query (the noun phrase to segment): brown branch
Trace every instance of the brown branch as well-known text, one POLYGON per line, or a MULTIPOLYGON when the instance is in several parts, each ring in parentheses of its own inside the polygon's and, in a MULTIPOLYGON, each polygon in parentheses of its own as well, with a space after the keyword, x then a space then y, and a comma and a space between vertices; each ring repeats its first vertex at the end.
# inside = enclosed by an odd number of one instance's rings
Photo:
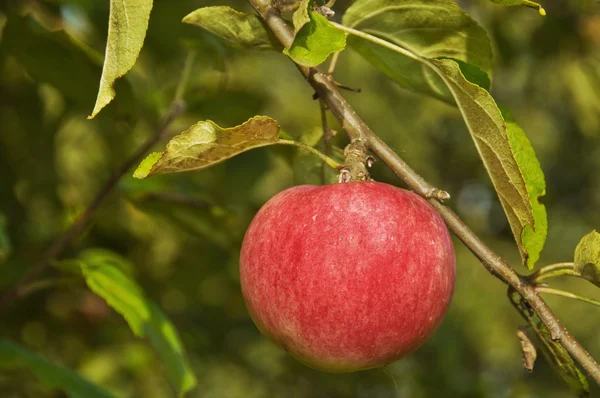
MULTIPOLYGON (((536 312, 541 320, 550 332, 553 339, 559 342, 588 373, 600 386, 600 366, 561 323, 544 300, 539 296, 534 287, 523 278, 506 262, 481 241, 455 213, 439 201, 436 194, 439 190, 432 186, 410 167, 365 124, 338 91, 335 85, 326 74, 321 73, 318 68, 309 68, 297 65, 305 77, 338 120, 351 139, 365 140, 372 151, 392 169, 409 187, 428 200, 443 218, 448 226, 492 274, 510 286, 521 295, 536 312)), ((271 7, 269 0, 248 0, 263 18, 269 27, 284 46, 289 47, 293 41, 293 32, 282 18, 277 10, 271 7)))

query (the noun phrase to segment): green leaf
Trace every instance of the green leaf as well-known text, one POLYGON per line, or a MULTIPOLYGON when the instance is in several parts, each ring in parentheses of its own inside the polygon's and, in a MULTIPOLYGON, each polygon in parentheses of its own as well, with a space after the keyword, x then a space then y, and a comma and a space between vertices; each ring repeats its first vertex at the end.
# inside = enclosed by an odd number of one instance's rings
POLYGON ((0 264, 2 264, 9 256, 12 251, 12 246, 8 235, 7 228, 7 222, 5 216, 0 212, 0 264))
POLYGON ((311 23, 310 12, 313 10, 314 0, 301 0, 298 5, 297 9, 292 16, 292 20, 295 34, 296 34, 307 24, 311 23))
POLYGON ((112 398, 114 395, 87 381, 72 370, 52 363, 40 356, 18 345, 6 340, 0 340, 0 368, 5 369, 26 369, 32 372, 40 381, 45 386, 51 390, 57 390, 64 391, 70 398, 112 398))
MULTIPOLYGON (((412 58, 406 55, 378 45, 363 38, 352 35, 348 38, 348 44, 375 66, 404 88, 438 98, 451 103, 452 96, 439 77, 419 59, 450 58, 476 67, 488 76, 487 81, 491 75, 493 60, 491 45, 485 30, 452 0, 357 0, 346 12, 342 20, 343 24, 351 28, 367 33, 408 50, 417 57, 412 58)), ((480 76, 476 80, 485 88, 489 87, 480 76)), ((465 71, 465 76, 471 77, 470 71, 465 71)))
POLYGON ((584 236, 578 244, 575 251, 574 261, 575 265, 574 269, 586 279, 600 287, 600 234, 594 230, 590 233, 584 236))
POLYGON ((443 57, 438 58, 441 59, 450 59, 457 63, 464 77, 470 82, 477 85, 485 90, 489 92, 491 88, 491 83, 490 76, 485 72, 476 66, 471 64, 466 63, 460 60, 451 58, 443 57))
POLYGON ((145 324, 150 318, 149 304, 144 295, 141 289, 134 280, 117 267, 111 264, 92 263, 88 264, 82 260, 80 264, 82 272, 88 286, 93 292, 107 301, 107 304, 113 308, 124 317, 135 335, 138 337, 144 337, 145 333, 145 324))
POLYGON ((541 349, 542 353, 555 372, 560 376, 570 389, 577 393, 579 397, 585 397, 589 396, 589 385, 586 377, 576 365, 568 352, 559 342, 553 341, 550 333, 544 324, 537 322, 533 329, 541 344, 541 349))
POLYGON ((536 200, 545 191, 545 184, 535 155, 522 131, 517 130, 516 124, 511 124, 511 137, 510 137, 502 114, 492 97, 486 90, 466 80, 456 62, 447 59, 427 61, 448 86, 455 99, 501 202, 525 264, 530 268, 537 258, 545 240, 547 225, 545 217, 545 208, 536 200), (540 226, 535 225, 537 215, 540 226), (525 244, 522 240, 523 236, 528 240, 525 244), (533 249, 532 254, 528 254, 528 249, 533 249), (526 183, 525 176, 528 180, 529 188, 526 183))
MULTIPOLYGON (((538 259, 546 241, 548 225, 546 210, 545 206, 539 202, 539 198, 545 195, 546 191, 546 187, 545 178, 539 162, 532 146, 524 131, 518 126, 509 111, 502 107, 500 107, 506 126, 511 148, 525 182, 531 206, 534 221, 533 225, 529 224, 522 227, 519 245, 519 239, 517 239, 518 246, 524 263, 530 271, 534 266, 538 259)), ((510 224, 516 237, 520 236, 515 232, 519 226, 510 224)))
POLYGON ((25 18, 15 15, 11 15, 4 30, 1 44, 2 50, 14 56, 32 78, 39 82, 48 83, 58 90, 67 98, 87 105, 96 93, 97 77, 101 70, 101 56, 63 31, 50 32, 37 25, 33 18, 25 18))
POLYGON ((153 346, 160 356, 170 380, 172 381, 178 391, 178 396, 182 397, 196 386, 197 381, 195 376, 185 358, 185 350, 176 329, 169 319, 156 304, 149 302, 148 306, 151 318, 144 326, 144 335, 149 338, 153 346))
POLYGON ((342 51, 346 45, 346 34, 332 25, 325 17, 312 10, 313 1, 303 0, 300 4, 300 8, 293 14, 293 21, 296 33, 294 40, 289 49, 284 49, 284 53, 292 58, 293 62, 309 67, 317 66, 326 60, 331 53, 342 51))
POLYGON ((107 43, 103 69, 97 99, 92 113, 88 118, 93 118, 109 103, 113 100, 116 94, 113 88, 114 81, 126 74, 134 65, 142 48, 148 25, 151 10, 153 4, 152 0, 111 0, 107 43))
POLYGON ((154 303, 147 299, 141 289, 134 280, 112 261, 101 263, 96 255, 93 262, 85 262, 85 258, 81 258, 81 269, 89 288, 96 294, 101 297, 113 308, 123 316, 136 336, 141 337, 148 337, 153 346, 162 360, 171 381, 177 390, 179 395, 182 396, 196 385, 196 379, 187 362, 181 341, 173 325, 154 303))
POLYGON ((275 144, 278 142, 279 126, 275 120, 264 116, 256 116, 241 125, 230 128, 222 128, 211 121, 200 121, 185 131, 171 139, 162 154, 152 153, 143 161, 134 174, 134 178, 145 178, 150 175, 197 170, 219 163, 238 154, 254 148, 275 144))
POLYGON ((133 174, 134 178, 142 179, 147 177, 150 173, 152 168, 159 160, 163 156, 163 152, 152 152, 143 160, 133 174))
POLYGON ((538 3, 532 1, 526 0, 490 0, 494 3, 499 4, 505 6, 523 6, 535 9, 539 12, 540 15, 545 16, 546 12, 542 6, 538 3))
POLYGON ((87 248, 79 254, 79 260, 91 267, 102 267, 106 265, 110 265, 119 269, 128 275, 133 275, 134 268, 133 264, 121 256, 112 251, 101 248, 87 248))
POLYGON ((187 15, 182 22, 198 26, 214 34, 235 48, 265 50, 269 50, 282 47, 279 42, 265 26, 260 18, 254 14, 248 14, 237 11, 227 6, 213 6, 198 9, 187 15))
POLYGON ((541 344, 540 348, 545 358, 554 370, 572 390, 576 392, 578 397, 585 397, 589 396, 589 385, 586 377, 577 366, 568 352, 559 342, 553 340, 551 334, 545 325, 541 321, 535 312, 534 313, 518 293, 509 288, 509 297, 512 303, 522 316, 526 320, 541 344))

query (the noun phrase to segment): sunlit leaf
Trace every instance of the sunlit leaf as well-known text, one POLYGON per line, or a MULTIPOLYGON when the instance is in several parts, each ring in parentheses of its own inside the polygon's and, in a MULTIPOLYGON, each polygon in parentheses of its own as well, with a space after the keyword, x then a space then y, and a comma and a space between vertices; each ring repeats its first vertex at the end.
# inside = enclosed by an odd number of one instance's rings
POLYGON ((482 88, 466 80, 462 74, 457 63, 450 59, 427 61, 445 82, 453 95, 474 141, 507 216, 512 230, 523 257, 523 263, 532 264, 539 256, 545 235, 545 209, 536 201, 545 188, 537 160, 525 141, 526 137, 512 124, 511 128, 512 138, 509 137, 503 116, 490 94, 482 88), (524 228, 535 226, 534 210, 529 191, 537 206, 536 211, 540 221, 539 230, 535 229, 525 233, 527 244, 522 242, 524 228), (519 166, 518 155, 530 181, 530 188, 526 185, 524 173, 519 166), (528 261, 527 248, 533 248, 532 259, 528 261))
MULTIPOLYGON (((457 59, 447 58, 452 60, 458 64, 462 74, 468 81, 479 86, 489 92, 491 88, 491 83, 490 76, 485 72, 481 69, 476 66, 457 59)), ((439 58, 444 60, 444 57, 439 58)))
POLYGON ((139 337, 145 336, 145 324, 150 318, 149 304, 144 295, 141 289, 133 279, 117 267, 111 264, 93 263, 89 264, 81 260, 80 264, 82 272, 90 289, 99 296, 106 300, 108 304, 125 318, 134 334, 139 337))
POLYGON ((25 369, 31 372, 47 389, 63 391, 71 398, 112 398, 114 395, 93 384, 80 376, 70 369, 52 363, 40 356, 18 345, 6 340, 0 340, 0 369, 25 369))
POLYGON ((89 118, 95 117, 106 105, 112 101, 116 94, 113 88, 114 81, 123 76, 132 68, 136 61, 143 44, 153 3, 152 0, 111 0, 107 43, 103 69, 99 89, 95 106, 89 118))
POLYGON ((233 47, 237 48, 256 49, 271 49, 280 48, 281 46, 277 40, 265 26, 262 21, 257 15, 243 13, 226 6, 213 6, 198 9, 187 15, 182 22, 198 26, 216 35, 233 47))
POLYGON ((264 116, 256 116, 243 124, 232 128, 222 128, 211 121, 200 121, 188 129, 170 140, 164 152, 151 154, 143 161, 133 175, 137 178, 144 178, 148 175, 198 170, 221 162, 247 150, 277 143, 279 132, 279 125, 275 120, 264 116))
MULTIPOLYGON (((452 0, 357 0, 346 12, 342 20, 344 25, 375 36, 408 50, 419 57, 430 59, 441 58, 450 58, 476 67, 489 77, 492 69, 492 51, 489 39, 484 29, 476 22, 452 0)), ((453 103, 452 96, 439 77, 420 61, 383 47, 359 37, 351 35, 348 39, 348 44, 375 66, 403 87, 453 103)), ((476 83, 489 86, 479 75, 476 83)), ((470 79, 470 71, 464 71, 465 75, 470 79)))
POLYGON ((585 278, 596 285, 600 287, 600 234, 594 230, 582 238, 576 248, 574 258, 575 270, 585 278))
POLYGON ((119 267, 114 265, 112 260, 104 263, 100 261, 87 262, 80 258, 82 272, 89 288, 96 294, 101 297, 113 308, 124 317, 136 336, 148 338, 160 357, 171 381, 181 397, 196 385, 196 380, 185 357, 184 349, 176 330, 170 321, 154 303, 147 299, 137 283, 119 267))
POLYGON ((505 6, 523 6, 535 9, 539 12, 540 15, 545 16, 546 12, 542 6, 538 3, 528 0, 490 0, 494 3, 499 4, 505 6))
POLYGON ((297 34, 303 27, 311 22, 310 13, 313 9, 314 0, 301 0, 298 5, 298 7, 292 16, 292 20, 295 34, 297 34))
POLYGON ((539 202, 539 198, 545 195, 546 191, 546 187, 545 178, 539 162, 532 146, 524 131, 517 125, 512 116, 506 109, 500 107, 501 112, 506 124, 507 131, 512 151, 524 179, 529 197, 534 221, 533 225, 529 224, 525 225, 510 225, 517 239, 518 246, 524 263, 531 271, 538 259, 546 241, 548 225, 546 210, 545 206, 539 202), (519 243, 518 232, 521 228, 520 239, 519 243))
POLYGON ((300 8, 293 14, 293 20, 296 34, 293 42, 289 49, 285 49, 284 53, 291 57, 296 63, 310 67, 316 66, 325 61, 330 54, 341 51, 346 47, 346 34, 329 23, 326 17, 312 10, 313 5, 313 1, 303 0, 300 4, 300 8))

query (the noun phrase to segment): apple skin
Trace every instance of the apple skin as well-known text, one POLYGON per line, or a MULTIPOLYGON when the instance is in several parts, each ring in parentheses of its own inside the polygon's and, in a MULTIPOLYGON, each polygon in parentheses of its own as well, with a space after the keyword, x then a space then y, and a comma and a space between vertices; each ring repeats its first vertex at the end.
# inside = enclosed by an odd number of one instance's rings
POLYGON ((455 282, 455 257, 452 242, 445 224, 429 203, 414 193, 384 183, 372 182, 353 182, 323 186, 297 186, 281 192, 269 200, 257 213, 247 231, 242 245, 240 261, 240 278, 242 291, 249 313, 260 331, 305 365, 328 372, 349 372, 383 366, 405 356, 423 344, 439 326, 450 304, 455 282))

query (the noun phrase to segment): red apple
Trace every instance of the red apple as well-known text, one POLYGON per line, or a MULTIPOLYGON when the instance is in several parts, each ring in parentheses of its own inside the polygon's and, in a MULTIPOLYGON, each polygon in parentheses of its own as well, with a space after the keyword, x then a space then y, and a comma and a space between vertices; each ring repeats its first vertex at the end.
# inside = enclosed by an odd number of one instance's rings
POLYGON ((455 260, 452 242, 443 220, 426 201, 414 193, 386 184, 375 182, 354 182, 322 186, 302 185, 285 190, 268 201, 256 215, 246 233, 241 250, 240 268, 241 286, 248 310, 259 330, 304 364, 317 369, 332 372, 347 372, 383 366, 405 356, 423 344, 439 326, 449 306, 455 283, 455 260))

